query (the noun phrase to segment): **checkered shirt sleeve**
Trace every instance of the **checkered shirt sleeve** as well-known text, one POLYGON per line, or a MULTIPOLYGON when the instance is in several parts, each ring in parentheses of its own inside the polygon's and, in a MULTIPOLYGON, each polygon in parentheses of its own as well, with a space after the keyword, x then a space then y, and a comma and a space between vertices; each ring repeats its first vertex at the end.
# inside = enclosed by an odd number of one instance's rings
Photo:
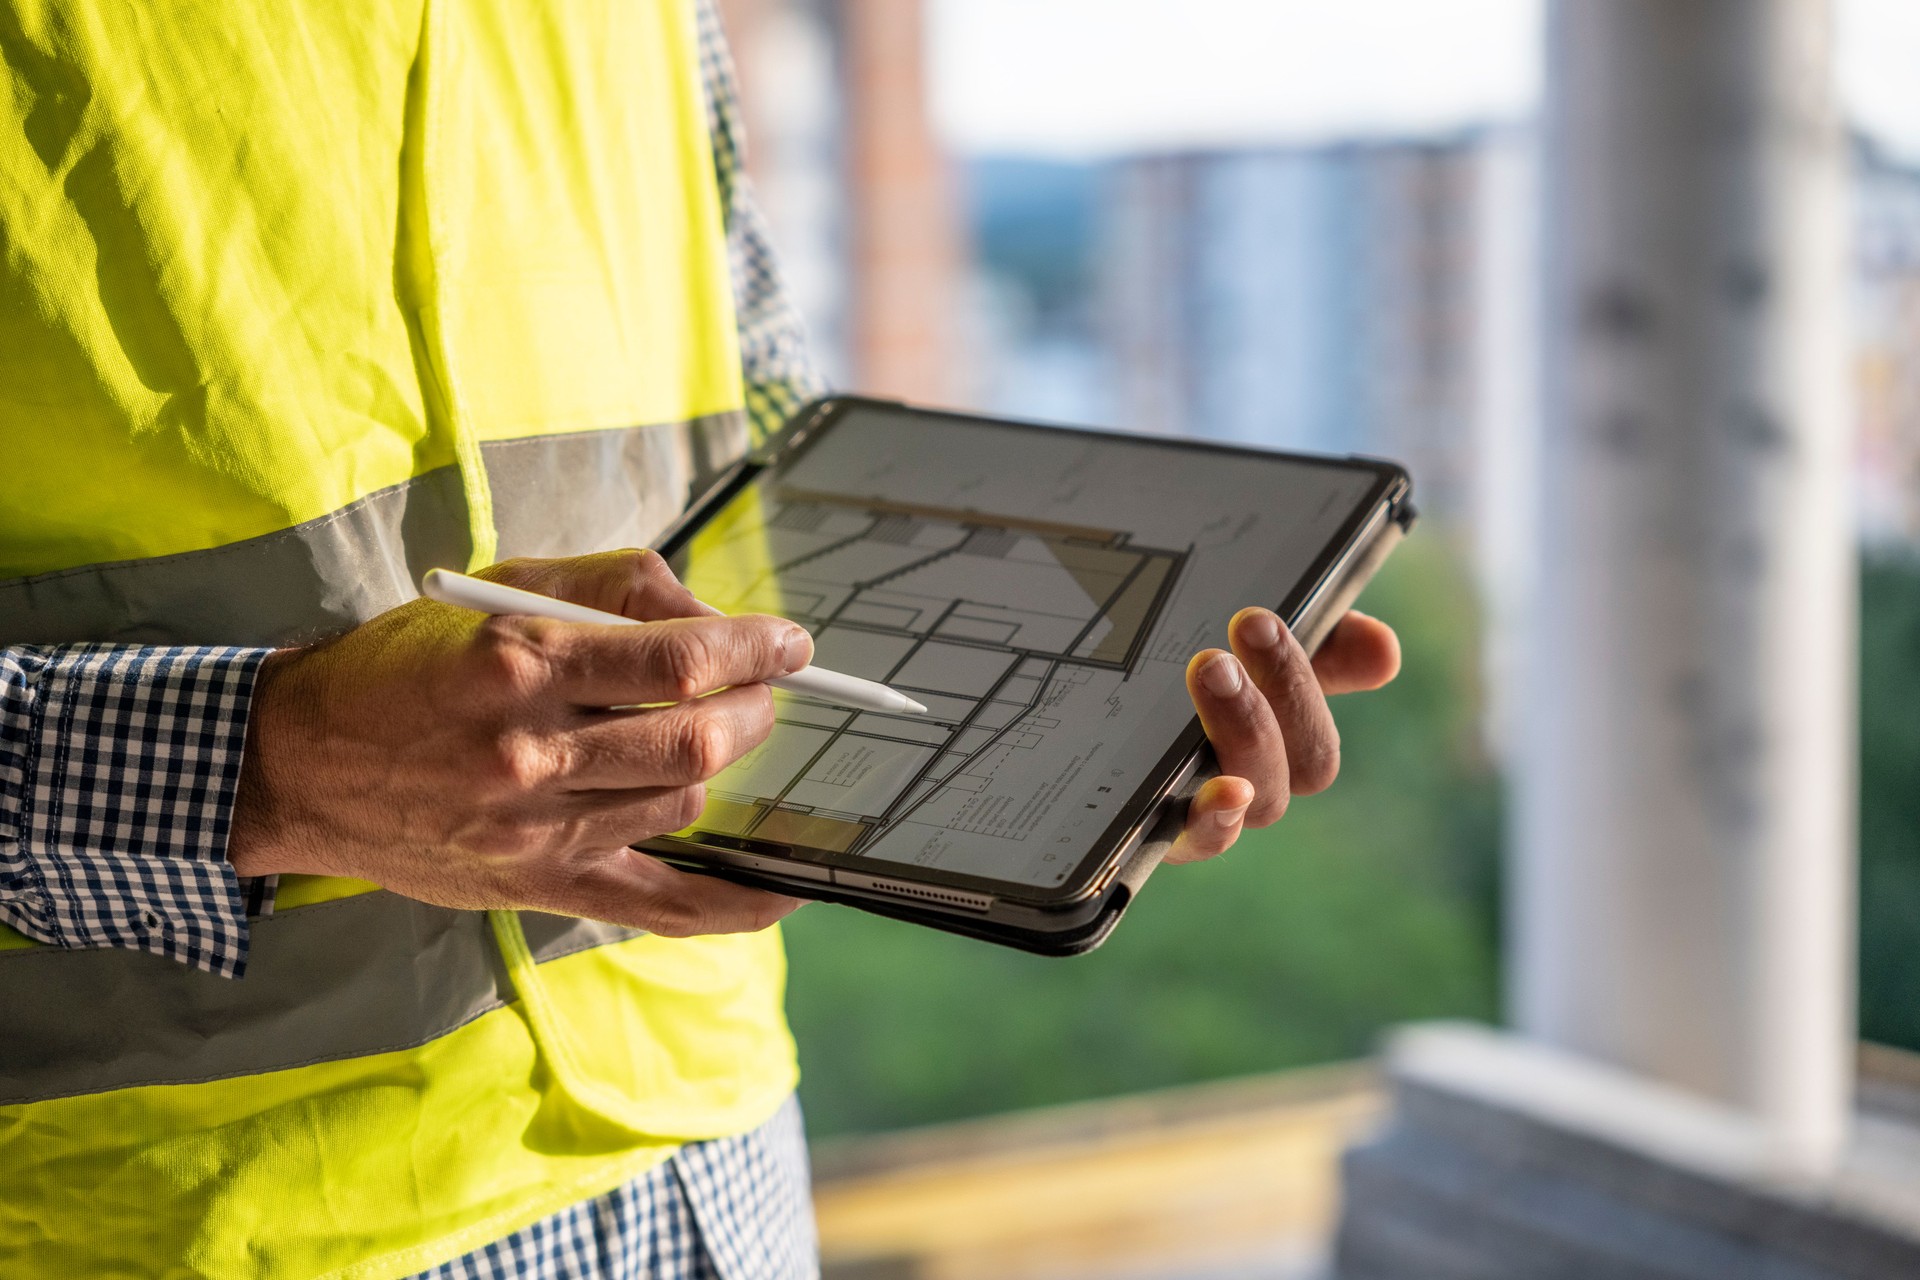
POLYGON ((225 857, 254 677, 265 649, 139 647, 90 645, 0 648, 0 922, 44 943, 70 948, 123 947, 149 951, 222 976, 240 976, 246 963, 248 891, 225 857))
POLYGON ((701 57, 717 177, 725 218, 748 413, 755 443, 777 431, 804 403, 826 393, 827 385, 811 361, 804 325, 787 292, 764 217, 759 208, 745 167, 746 153, 735 73, 714 0, 698 0, 701 57))

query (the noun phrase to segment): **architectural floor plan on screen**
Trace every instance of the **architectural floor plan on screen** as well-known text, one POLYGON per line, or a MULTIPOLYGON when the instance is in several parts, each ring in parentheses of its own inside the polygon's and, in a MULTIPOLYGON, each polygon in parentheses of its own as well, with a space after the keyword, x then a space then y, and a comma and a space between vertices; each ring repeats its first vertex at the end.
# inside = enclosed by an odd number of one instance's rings
POLYGON ((763 510, 704 530, 687 575, 697 594, 729 612, 748 606, 782 612, 814 632, 819 665, 885 682, 928 705, 927 717, 856 713, 781 693, 776 728, 766 742, 712 782, 701 827, 742 836, 1047 884, 1064 878, 1086 847, 1084 835, 1062 836, 1060 805, 1076 807, 1072 831, 1105 827, 1130 794, 1116 772, 1110 787, 1097 724, 1119 720, 1154 627, 1186 568, 1191 549, 1136 545, 1127 531, 993 517, 978 512, 774 487, 762 493, 763 510))

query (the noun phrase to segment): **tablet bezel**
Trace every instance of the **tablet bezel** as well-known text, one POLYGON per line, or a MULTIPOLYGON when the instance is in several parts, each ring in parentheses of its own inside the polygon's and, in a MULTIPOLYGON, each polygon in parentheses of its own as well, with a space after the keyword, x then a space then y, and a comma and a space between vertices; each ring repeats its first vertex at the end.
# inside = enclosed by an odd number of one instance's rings
MULTIPOLYGON (((868 397, 838 396, 818 400, 797 413, 787 428, 730 470, 663 535, 655 548, 670 561, 717 512, 770 469, 789 467, 841 420, 863 409, 930 420, 1067 434, 1134 444, 1294 462, 1373 474, 1375 482, 1275 609, 1291 625, 1297 622, 1345 561, 1375 533, 1410 489, 1408 473, 1397 464, 1383 460, 1302 453, 1211 441, 1056 424, 922 407, 868 397)), ((675 833, 645 843, 675 857, 750 852, 780 863, 822 871, 839 870, 960 891, 1052 910, 1084 902, 1102 891, 1118 868, 1120 858, 1205 746, 1205 733, 1195 714, 1064 880, 1050 887, 997 879, 857 854, 709 833, 706 841, 675 833)))

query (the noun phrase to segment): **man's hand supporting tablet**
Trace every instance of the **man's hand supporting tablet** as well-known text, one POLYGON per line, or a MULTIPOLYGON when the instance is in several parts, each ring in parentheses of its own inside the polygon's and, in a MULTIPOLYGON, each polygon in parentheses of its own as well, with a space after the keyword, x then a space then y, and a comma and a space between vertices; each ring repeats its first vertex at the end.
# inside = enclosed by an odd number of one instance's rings
POLYGON ((1338 771, 1341 745, 1326 695, 1375 689, 1392 680, 1401 665, 1398 639, 1388 625, 1356 611, 1346 615, 1311 660, 1278 617, 1266 609, 1248 607, 1233 617, 1228 634, 1233 652, 1210 648, 1194 656, 1187 669, 1188 688, 1219 761, 1221 775, 1206 782, 1193 799, 1185 829, 1166 861, 1194 862, 1222 853, 1235 842, 1244 826, 1265 827, 1281 819, 1293 795, 1312 795, 1331 785, 1338 771))
POLYGON ((659 625, 636 628, 483 615, 423 599, 402 605, 322 645, 278 652, 264 663, 256 689, 228 856, 239 874, 312 873, 364 879, 424 901, 465 908, 513 907, 595 918, 675 936, 759 930, 796 908, 799 900, 679 871, 626 846, 687 825, 702 812, 705 782, 766 738, 774 722, 767 680, 795 671, 811 658, 812 639, 793 622, 765 616, 718 617, 692 595, 654 552, 630 550, 563 559, 508 561, 480 572, 488 579, 659 625))

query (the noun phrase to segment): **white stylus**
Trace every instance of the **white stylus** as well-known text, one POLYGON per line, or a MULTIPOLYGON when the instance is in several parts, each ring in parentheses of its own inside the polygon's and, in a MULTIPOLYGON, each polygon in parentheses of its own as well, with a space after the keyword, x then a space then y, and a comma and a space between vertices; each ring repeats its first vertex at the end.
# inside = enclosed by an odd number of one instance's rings
MULTIPOLYGON (((422 594, 436 601, 493 615, 517 614, 570 622, 631 626, 647 625, 640 621, 442 569, 429 570, 422 581, 422 594)), ((811 666, 768 682, 774 687, 844 707, 873 712, 927 714, 926 706, 880 683, 811 666)))

